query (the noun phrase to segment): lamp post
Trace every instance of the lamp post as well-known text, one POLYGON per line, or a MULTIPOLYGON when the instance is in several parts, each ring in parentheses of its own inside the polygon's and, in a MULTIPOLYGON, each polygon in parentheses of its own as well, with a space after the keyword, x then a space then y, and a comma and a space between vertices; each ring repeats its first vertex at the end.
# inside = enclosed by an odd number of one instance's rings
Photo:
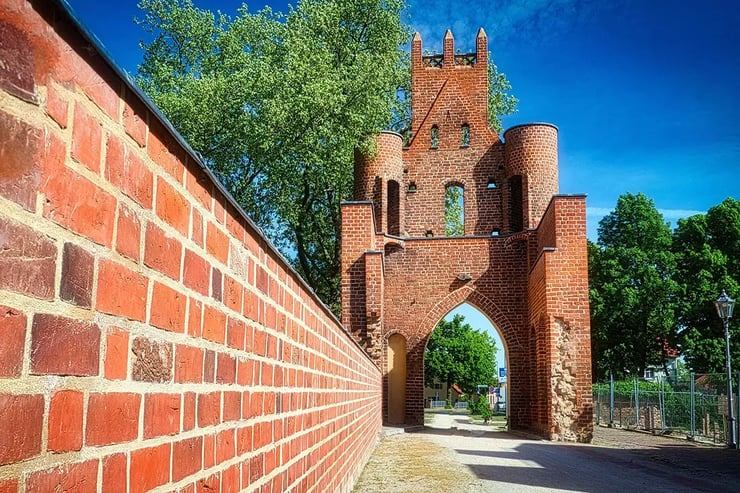
POLYGON ((729 320, 732 316, 735 300, 728 297, 724 290, 721 295, 714 303, 719 317, 723 320, 726 351, 726 362, 728 402, 728 423, 729 433, 727 445, 729 449, 737 449, 736 432, 734 421, 734 412, 732 394, 732 381, 731 360, 729 340, 729 320))

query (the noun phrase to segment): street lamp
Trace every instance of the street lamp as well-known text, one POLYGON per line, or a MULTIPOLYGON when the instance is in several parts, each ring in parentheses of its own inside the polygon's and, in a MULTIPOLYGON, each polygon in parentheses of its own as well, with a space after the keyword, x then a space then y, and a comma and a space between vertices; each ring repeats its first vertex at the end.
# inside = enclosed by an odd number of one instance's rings
POLYGON ((729 338, 729 320, 732 316, 735 300, 727 296, 723 289, 721 296, 714 302, 718 315, 723 320, 726 351, 726 362, 728 401, 728 422, 729 434, 727 446, 731 449, 737 448, 736 431, 734 421, 734 412, 732 394, 732 377, 729 338))

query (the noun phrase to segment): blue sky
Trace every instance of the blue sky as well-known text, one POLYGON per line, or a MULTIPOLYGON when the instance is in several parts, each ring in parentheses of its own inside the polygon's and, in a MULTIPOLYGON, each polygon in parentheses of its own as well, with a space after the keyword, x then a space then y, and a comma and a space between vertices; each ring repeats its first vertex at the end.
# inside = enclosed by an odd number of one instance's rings
MULTIPOLYGON (((620 194, 645 192, 674 227, 678 218, 704 211, 728 197, 740 198, 740 3, 733 0, 706 0, 700 3, 670 0, 470 0, 464 3, 450 0, 409 0, 406 22, 422 36, 425 49, 440 50, 445 29, 452 28, 457 48, 472 51, 477 28, 484 27, 489 37, 489 47, 500 70, 506 73, 520 102, 519 112, 504 119, 505 128, 521 123, 547 121, 560 128, 560 193, 587 193, 589 238, 595 240, 598 220, 613 209, 620 194)), ((104 2, 97 0, 67 0, 84 24, 97 35, 119 66, 134 74, 142 55, 137 43, 146 35, 131 19, 139 14, 135 0, 104 2)), ((195 0, 196 6, 234 14, 242 2, 237 0, 195 0)), ((273 10, 286 11, 288 2, 272 1, 273 10)), ((249 2, 252 11, 262 8, 264 0, 249 2)))
MULTIPOLYGON (((740 3, 733 0, 705 0, 701 3, 678 0, 470 0, 466 2, 447 0, 410 0, 406 21, 421 34, 425 49, 440 50, 445 29, 452 29, 457 48, 472 51, 478 27, 485 28, 495 63, 507 75, 520 102, 517 114, 504 118, 504 128, 523 123, 546 121, 560 128, 560 193, 587 193, 589 238, 595 240, 598 220, 613 209, 620 194, 644 192, 674 227, 678 218, 705 211, 728 197, 740 198, 740 3)), ((105 2, 98 0, 67 0, 86 27, 98 37, 119 66, 133 74, 142 56, 137 43, 146 36, 131 20, 139 14, 135 0, 105 2)), ((234 14, 241 0, 195 0, 196 6, 234 14)), ((480 312, 462 308, 472 326, 492 330, 480 312)), ((288 2, 269 2, 274 10, 285 11, 288 2)), ((248 3, 252 11, 262 8, 264 0, 248 3)))

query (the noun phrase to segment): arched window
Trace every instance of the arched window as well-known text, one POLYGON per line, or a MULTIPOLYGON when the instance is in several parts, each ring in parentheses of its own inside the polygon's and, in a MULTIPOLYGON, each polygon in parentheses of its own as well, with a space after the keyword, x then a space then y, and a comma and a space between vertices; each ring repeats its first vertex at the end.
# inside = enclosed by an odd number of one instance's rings
POLYGON ((398 182, 394 180, 389 180, 387 188, 387 233, 393 235, 400 235, 400 187, 398 182))
POLYGON ((514 175, 509 180, 509 201, 510 223, 510 228, 511 232, 515 232, 522 231, 524 226, 523 195, 523 187, 521 175, 514 175))
POLYGON ((430 147, 435 149, 438 148, 439 144, 439 128, 435 125, 431 127, 430 143, 430 147))
POLYGON ((468 147, 470 144, 470 130, 469 125, 466 123, 461 126, 461 147, 468 147))
POLYGON ((463 236, 465 232, 464 223, 464 190, 462 186, 452 184, 446 187, 445 192, 445 236, 463 236))

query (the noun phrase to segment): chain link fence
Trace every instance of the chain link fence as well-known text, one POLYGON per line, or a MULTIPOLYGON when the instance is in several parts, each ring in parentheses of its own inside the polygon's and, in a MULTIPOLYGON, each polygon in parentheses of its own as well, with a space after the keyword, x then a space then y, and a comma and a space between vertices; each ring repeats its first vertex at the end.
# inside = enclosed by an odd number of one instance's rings
MULTIPOLYGON (((663 380, 656 382, 647 382, 639 380, 601 383, 593 385, 594 413, 594 424, 650 431, 656 433, 685 435, 693 440, 717 443, 727 443, 729 433, 728 422, 727 379, 725 374, 695 374, 691 373, 688 380, 670 382, 663 380)), ((733 381, 734 426, 738 429, 738 401, 740 372, 733 381)), ((735 436, 739 436, 737 430, 735 436)))

